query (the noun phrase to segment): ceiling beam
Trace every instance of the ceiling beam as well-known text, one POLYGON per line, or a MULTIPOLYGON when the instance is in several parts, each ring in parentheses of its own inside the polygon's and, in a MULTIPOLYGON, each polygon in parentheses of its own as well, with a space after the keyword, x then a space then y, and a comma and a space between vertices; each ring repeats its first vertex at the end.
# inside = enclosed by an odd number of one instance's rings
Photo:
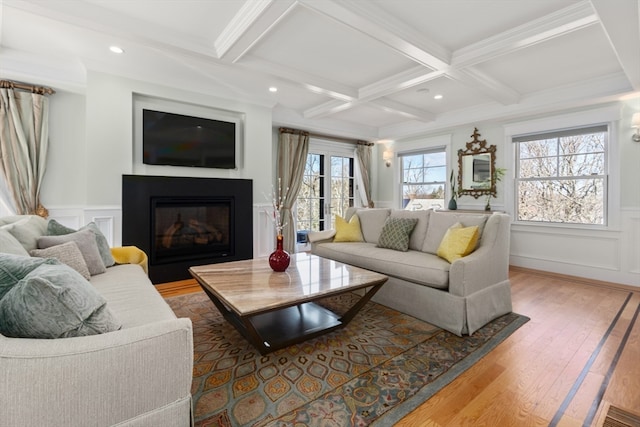
POLYGON ((274 29, 278 22, 291 12, 297 4, 297 0, 247 0, 238 12, 216 40, 214 44, 217 57, 228 62, 234 63, 241 59, 249 50, 269 32, 274 29))
POLYGON ((311 0, 299 0, 300 4, 315 12, 339 22, 353 30, 372 38, 418 63, 433 70, 440 70, 448 68, 451 54, 448 50, 425 38, 421 34, 398 21, 371 2, 365 2, 350 0, 327 0, 322 2, 311 0))
POLYGON ((434 113, 408 106, 404 104, 385 98, 380 98, 368 104, 384 111, 400 115, 409 119, 413 119, 424 122, 431 122, 435 121, 436 117, 434 113))
POLYGON ((622 68, 631 84, 632 88, 636 91, 640 91, 640 2, 632 0, 622 0, 613 2, 609 0, 590 0, 600 19, 603 28, 620 63, 622 68))
POLYGON ((598 18, 590 4, 586 2, 580 2, 568 7, 525 24, 472 44, 453 52, 452 61, 452 66, 458 69, 474 65, 511 53, 530 47, 534 45, 598 23, 598 18))
POLYGON ((296 70, 246 54, 243 58, 242 61, 236 64, 236 67, 249 69, 255 72, 270 74, 276 79, 285 81, 290 84, 299 86, 316 93, 325 95, 343 102, 347 101, 351 101, 357 98, 358 94, 357 90, 349 86, 337 83, 333 81, 314 75, 296 70))

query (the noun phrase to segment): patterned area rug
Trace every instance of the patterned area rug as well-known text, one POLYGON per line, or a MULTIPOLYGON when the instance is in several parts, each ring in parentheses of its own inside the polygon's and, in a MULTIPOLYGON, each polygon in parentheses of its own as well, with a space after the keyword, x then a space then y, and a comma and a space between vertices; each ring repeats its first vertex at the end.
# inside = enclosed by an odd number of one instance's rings
MULTIPOLYGON (((194 368, 192 390, 196 427, 223 426, 341 426, 392 425, 474 364, 529 319, 514 312, 497 319, 470 336, 458 337, 436 327, 373 302, 368 302, 348 326, 320 337, 262 356, 221 315, 203 292, 166 299, 178 317, 192 318, 194 330, 194 368)), ((357 299, 351 293, 320 301, 326 306, 339 313, 347 310, 357 299)))

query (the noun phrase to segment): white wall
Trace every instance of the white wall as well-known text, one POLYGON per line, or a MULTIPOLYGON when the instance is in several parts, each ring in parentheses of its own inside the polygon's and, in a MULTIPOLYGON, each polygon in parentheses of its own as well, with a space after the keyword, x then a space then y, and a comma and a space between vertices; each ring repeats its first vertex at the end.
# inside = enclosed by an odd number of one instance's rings
MULTIPOLYGON (((608 192, 613 204, 609 216, 610 223, 608 227, 599 230, 553 225, 534 225, 512 224, 510 264, 523 267, 636 286, 640 286, 640 174, 640 144, 632 142, 630 123, 632 113, 640 110, 638 99, 610 104, 593 109, 598 114, 617 114, 612 133, 616 139, 617 146, 611 164, 615 167, 610 172, 613 177, 610 182, 614 187, 608 192)), ((513 216, 513 186, 510 180, 513 167, 510 152, 508 130, 514 123, 477 123, 450 130, 445 134, 421 136, 394 142, 394 151, 399 152, 408 147, 414 149, 421 145, 425 148, 442 144, 443 138, 450 138, 452 155, 449 164, 457 170, 457 151, 465 148, 465 143, 471 140, 474 126, 478 128, 482 139, 497 146, 496 165, 507 169, 507 176, 503 182, 497 184, 497 198, 491 198, 492 209, 505 211, 513 216)), ((399 207, 396 185, 396 160, 392 168, 379 168, 375 197, 377 206, 399 207)), ((590 110, 574 112, 562 112, 533 117, 528 119, 562 123, 563 118, 578 114, 590 114, 590 110)), ((469 196, 463 196, 458 199, 458 209, 484 209, 485 198, 475 199, 469 196)), ((382 165, 382 149, 378 149, 376 163, 382 165)))
MULTIPOLYGON (((270 108, 181 90, 90 71, 85 94, 74 94, 61 91, 51 97, 49 160, 41 199, 51 216, 70 226, 80 226, 94 219, 109 238, 112 245, 121 244, 121 178, 123 174, 135 174, 253 179, 253 203, 261 203, 264 193, 269 193, 273 182, 272 121, 270 108), (227 110, 245 115, 242 165, 238 170, 171 167, 134 164, 134 118, 133 101, 136 94, 207 108, 227 110)), ((261 248, 258 212, 254 207, 254 231, 258 231, 253 248, 261 248)))

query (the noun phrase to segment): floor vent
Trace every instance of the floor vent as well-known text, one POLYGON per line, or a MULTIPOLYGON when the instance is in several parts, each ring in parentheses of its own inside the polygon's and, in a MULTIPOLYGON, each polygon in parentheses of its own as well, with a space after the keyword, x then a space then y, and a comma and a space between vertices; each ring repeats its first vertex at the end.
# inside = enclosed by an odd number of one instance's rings
POLYGON ((609 407, 603 422, 601 425, 603 427, 640 427, 640 415, 634 414, 624 410, 611 405, 609 407))

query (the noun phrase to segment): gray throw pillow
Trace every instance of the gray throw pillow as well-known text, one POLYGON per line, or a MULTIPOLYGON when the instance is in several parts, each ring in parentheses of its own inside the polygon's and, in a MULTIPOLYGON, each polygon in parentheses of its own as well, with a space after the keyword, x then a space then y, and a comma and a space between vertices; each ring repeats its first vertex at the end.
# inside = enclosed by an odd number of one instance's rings
POLYGON ((46 234, 47 226, 47 220, 37 215, 26 215, 22 216, 16 216, 16 218, 23 217, 17 221, 3 227, 17 239, 27 251, 32 250, 37 248, 37 239, 41 236, 46 234))
POLYGON ((89 228, 81 231, 59 236, 43 236, 38 239, 38 248, 43 249, 71 241, 74 241, 78 246, 84 258, 91 275, 101 274, 105 272, 106 268, 103 262, 98 249, 94 233, 89 228))
POLYGON ((31 256, 43 258, 53 258, 69 266, 81 274, 82 277, 88 280, 91 276, 84 258, 77 245, 73 240, 69 242, 43 249, 35 249, 30 252, 31 256))
POLYGON ((5 253, 24 256, 29 256, 28 252, 16 238, 4 228, 0 227, 0 252, 5 253))
POLYGON ((114 266, 115 261, 111 253, 109 244, 106 238, 95 223, 91 222, 77 230, 68 227, 61 224, 54 219, 48 221, 47 230, 47 235, 51 235, 55 236, 68 234, 86 229, 90 230, 94 233, 99 252, 105 266, 106 267, 114 266))
POLYGON ((408 218, 390 217, 386 220, 376 246, 382 248, 386 248, 406 252, 409 248, 410 235, 419 220, 416 218, 408 218))
POLYGON ((0 301, 0 333, 8 337, 29 338, 59 338, 92 335, 118 330, 121 326, 106 305, 104 298, 94 289, 92 285, 70 267, 64 264, 50 265, 44 264, 32 271, 9 291, 0 301))
POLYGON ((32 271, 43 264, 60 264, 57 260, 52 259, 34 258, 27 256, 0 253, 0 301, 8 291, 32 271))

